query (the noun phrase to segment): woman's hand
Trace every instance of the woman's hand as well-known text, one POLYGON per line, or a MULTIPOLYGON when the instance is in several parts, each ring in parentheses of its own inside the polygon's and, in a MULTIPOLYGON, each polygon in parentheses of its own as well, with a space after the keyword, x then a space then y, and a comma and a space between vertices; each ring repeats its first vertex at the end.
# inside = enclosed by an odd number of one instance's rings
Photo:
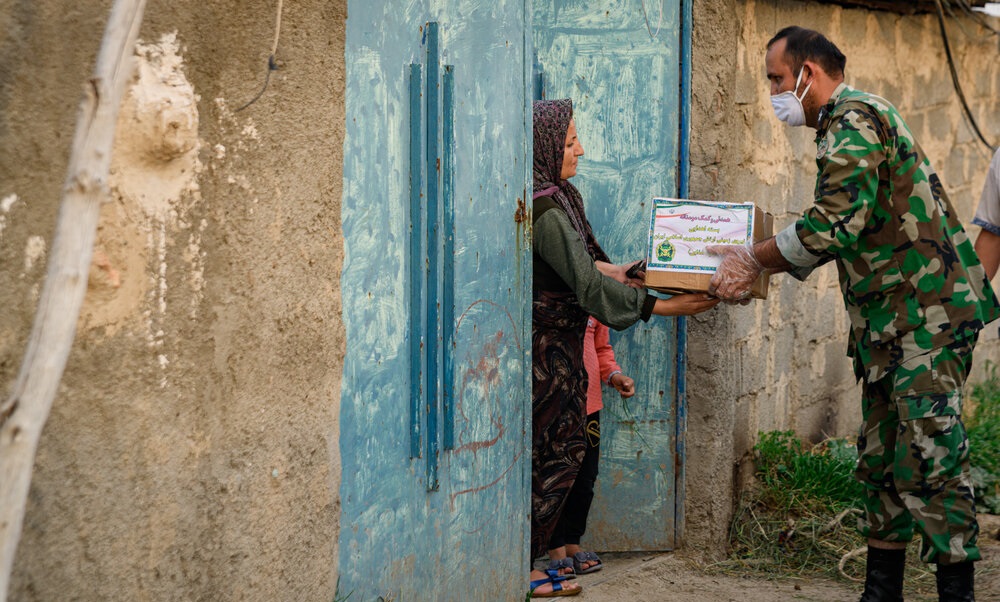
POLYGON ((645 280, 644 282, 645 272, 640 271, 636 277, 630 277, 627 273, 628 269, 640 262, 632 262, 628 264, 618 265, 600 261, 595 261, 595 266, 603 275, 633 288, 645 288, 645 280))
POLYGON ((645 260, 631 262, 624 267, 625 269, 625 276, 627 280, 626 284, 634 288, 645 288, 645 279, 646 275, 645 266, 645 260))
POLYGON ((633 379, 620 372, 616 372, 610 379, 610 383, 620 394, 622 398, 628 398, 634 396, 635 392, 634 383, 633 379))
POLYGON ((602 261, 594 261, 595 265, 600 272, 605 276, 616 280, 622 283, 622 279, 618 265, 602 261))
POLYGON ((653 310, 653 314, 668 316, 693 315, 710 309, 719 303, 721 300, 705 293, 687 293, 673 296, 667 299, 658 298, 653 310))

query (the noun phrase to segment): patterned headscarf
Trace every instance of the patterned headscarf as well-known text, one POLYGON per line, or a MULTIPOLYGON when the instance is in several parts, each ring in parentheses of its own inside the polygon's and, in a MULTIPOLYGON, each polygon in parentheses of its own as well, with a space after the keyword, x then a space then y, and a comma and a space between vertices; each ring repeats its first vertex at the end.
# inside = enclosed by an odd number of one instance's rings
POLYGON ((534 145, 533 168, 533 199, 543 196, 550 196, 567 214, 573 227, 585 243, 589 253, 594 261, 611 261, 597 242, 585 214, 582 197, 577 189, 567 180, 560 178, 568 128, 573 112, 571 98, 548 101, 534 101, 533 106, 533 133, 534 145))

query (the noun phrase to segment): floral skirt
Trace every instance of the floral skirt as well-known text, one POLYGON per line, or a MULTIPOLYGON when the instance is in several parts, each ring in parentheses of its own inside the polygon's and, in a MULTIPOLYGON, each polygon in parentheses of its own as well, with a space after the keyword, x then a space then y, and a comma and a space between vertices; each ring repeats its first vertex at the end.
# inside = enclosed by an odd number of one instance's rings
POLYGON ((583 359, 583 343, 588 315, 578 304, 574 294, 536 291, 533 302, 532 343, 532 505, 531 548, 532 560, 541 556, 547 551, 550 538, 580 469, 586 446, 584 427, 586 410, 587 375, 583 359))

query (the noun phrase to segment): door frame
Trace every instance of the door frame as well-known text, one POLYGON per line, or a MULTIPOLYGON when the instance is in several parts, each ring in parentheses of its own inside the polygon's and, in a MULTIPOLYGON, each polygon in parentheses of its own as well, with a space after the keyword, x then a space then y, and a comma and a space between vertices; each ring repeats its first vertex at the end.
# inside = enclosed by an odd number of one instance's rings
MULTIPOLYGON (((674 444, 674 497, 672 509, 667 506, 666 511, 673 513, 674 526, 673 539, 673 549, 680 546, 685 532, 686 468, 687 396, 686 372, 687 362, 687 319, 682 315, 676 318, 676 329, 674 337, 676 348, 674 392, 675 405, 673 414, 675 421, 674 444)), ((677 150, 675 167, 676 193, 680 198, 688 198, 690 178, 690 150, 692 79, 691 73, 692 57, 693 0, 680 0, 678 9, 679 31, 678 51, 679 65, 677 150)), ((531 86, 534 98, 539 99, 545 92, 547 76, 538 61, 537 53, 532 47, 531 86)), ((530 38, 534 41, 535 33, 534 24, 530 31, 530 38)), ((533 8, 528 15, 534 17, 533 8)))
MULTIPOLYGON (((693 6, 694 0, 680 0, 681 25, 680 58, 680 100, 678 166, 678 192, 681 198, 688 198, 690 175, 691 85, 693 6)), ((677 464, 675 474, 676 483, 675 510, 675 546, 679 546, 683 539, 686 524, 684 511, 686 470, 687 395, 686 378, 687 356, 687 318, 681 315, 677 320, 677 343, 676 392, 677 406, 676 435, 675 439, 677 464)))

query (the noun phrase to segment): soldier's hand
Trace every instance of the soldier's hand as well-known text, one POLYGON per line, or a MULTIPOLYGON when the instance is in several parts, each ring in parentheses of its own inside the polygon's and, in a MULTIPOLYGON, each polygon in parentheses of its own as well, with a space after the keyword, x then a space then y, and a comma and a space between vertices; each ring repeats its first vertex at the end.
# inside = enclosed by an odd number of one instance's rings
POLYGON ((706 247, 706 251, 710 254, 722 257, 722 262, 711 279, 708 290, 709 293, 727 302, 748 302, 751 294, 752 285, 764 270, 763 266, 758 262, 754 255, 752 246, 732 245, 714 245, 706 247))

